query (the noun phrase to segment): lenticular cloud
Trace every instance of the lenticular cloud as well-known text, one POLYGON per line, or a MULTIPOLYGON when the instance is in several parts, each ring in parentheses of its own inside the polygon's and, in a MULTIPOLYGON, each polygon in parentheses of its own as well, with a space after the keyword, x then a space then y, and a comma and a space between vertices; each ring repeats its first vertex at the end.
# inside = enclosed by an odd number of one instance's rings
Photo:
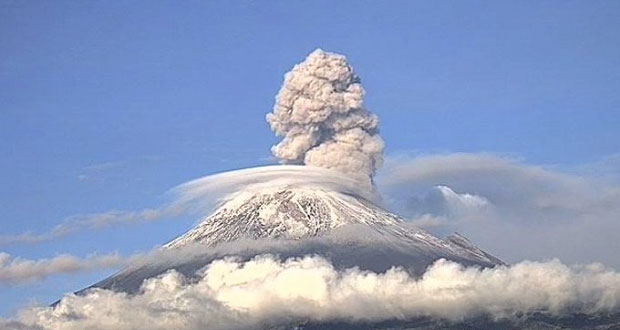
POLYGON ((541 262, 524 262, 511 266, 500 266, 492 269, 466 268, 459 264, 441 259, 430 266, 422 277, 413 277, 403 269, 393 268, 381 274, 357 269, 337 269, 327 260, 316 255, 282 260, 270 255, 262 255, 245 262, 230 258, 214 261, 202 271, 199 281, 191 281, 175 271, 145 281, 139 293, 134 296, 96 288, 83 296, 68 295, 55 307, 30 308, 21 312, 18 320, 4 323, 15 328, 35 328, 59 330, 88 329, 250 329, 291 325, 301 322, 328 322, 333 321, 370 322, 430 317, 453 321, 485 315, 497 319, 511 319, 517 316, 535 312, 555 316, 576 312, 595 316, 620 309, 620 275, 599 265, 570 268, 557 261, 541 262))
POLYGON ((272 153, 284 163, 304 164, 333 169, 350 174, 360 174, 371 178, 377 169, 382 165, 384 144, 378 133, 378 118, 366 110, 363 104, 364 90, 358 78, 344 56, 326 52, 318 49, 307 57, 305 61, 297 65, 288 73, 278 95, 272 113, 267 114, 267 120, 275 134, 283 137, 282 141, 272 147, 272 153))

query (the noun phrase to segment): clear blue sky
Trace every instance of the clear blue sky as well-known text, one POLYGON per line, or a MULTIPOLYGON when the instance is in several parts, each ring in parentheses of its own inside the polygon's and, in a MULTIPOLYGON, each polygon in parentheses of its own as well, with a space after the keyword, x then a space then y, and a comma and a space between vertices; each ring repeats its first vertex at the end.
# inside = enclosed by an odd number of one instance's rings
MULTIPOLYGON (((486 151, 518 155, 533 164, 573 165, 593 162, 620 150, 620 1, 347 1, 193 2, 21 1, 0 0, 0 206, 0 233, 45 232, 70 215, 113 210, 131 210, 157 205, 165 199, 164 191, 184 181, 218 171, 270 163, 269 146, 277 141, 265 122, 285 72, 316 48, 345 54, 360 75, 367 91, 367 106, 379 116, 388 154, 407 152, 486 151)), ((88 232, 42 244, 1 247, 2 252, 35 259, 69 253, 82 256, 92 253, 144 251, 183 232, 197 220, 189 218, 111 228, 97 232, 88 232)), ((105 271, 83 275, 54 277, 38 285, 0 289, 0 316, 33 299, 52 301, 62 292, 78 289, 106 276, 105 271)))

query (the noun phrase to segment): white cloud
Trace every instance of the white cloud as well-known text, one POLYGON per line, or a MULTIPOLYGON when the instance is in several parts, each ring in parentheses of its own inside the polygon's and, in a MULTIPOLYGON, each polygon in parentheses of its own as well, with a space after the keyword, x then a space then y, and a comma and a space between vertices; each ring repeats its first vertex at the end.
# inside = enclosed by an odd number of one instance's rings
POLYGON ((68 235, 87 230, 95 230, 118 224, 122 224, 143 221, 151 221, 169 217, 174 217, 184 211, 177 205, 170 205, 155 209, 145 209, 138 211, 111 211, 99 213, 72 216, 66 219, 61 223, 52 228, 50 231, 38 234, 30 232, 26 232, 14 235, 0 235, 0 245, 25 244, 32 244, 57 239, 68 235))
POLYGON ((204 215, 220 202, 236 192, 249 189, 259 189, 276 185, 280 186, 291 185, 316 186, 335 191, 359 195, 370 200, 378 199, 375 191, 363 182, 332 170, 311 166, 289 165, 276 165, 250 168, 225 172, 207 176, 187 182, 171 189, 172 201, 166 205, 134 211, 111 211, 99 213, 71 216, 47 232, 37 233, 28 232, 12 235, 0 235, 0 245, 23 244, 32 244, 56 239, 79 232, 89 230, 96 230, 110 226, 145 221, 153 221, 171 218, 187 213, 204 215))
POLYGON ((264 254, 246 262, 228 258, 215 261, 202 271, 198 281, 190 281, 175 271, 144 281, 140 292, 135 295, 96 289, 83 296, 68 294, 56 307, 32 307, 21 311, 17 319, 23 326, 59 330, 86 329, 249 329, 311 321, 362 321, 405 320, 425 316, 455 321, 478 316, 488 316, 495 319, 508 318, 535 312, 554 316, 576 313, 595 315, 618 311, 620 307, 620 274, 596 264, 578 267, 569 267, 557 261, 541 262, 524 262, 511 266, 502 266, 491 269, 467 268, 453 262, 439 260, 419 278, 411 277, 405 270, 394 268, 382 274, 354 269, 338 270, 327 260, 317 256, 309 256, 282 261, 264 254))
POLYGON ((490 211, 492 207, 491 203, 485 198, 477 195, 465 193, 457 193, 449 187, 444 185, 439 185, 431 188, 424 196, 417 197, 415 196, 408 198, 405 213, 409 213, 409 221, 417 226, 443 234, 448 234, 451 232, 445 232, 441 229, 453 229, 455 222, 459 223, 471 221, 482 216, 490 211))
MULTIPOLYGON (((582 263, 596 261, 615 266, 620 266, 616 253, 620 248, 620 184, 599 171, 597 176, 589 176, 592 166, 573 173, 527 164, 514 159, 487 154, 460 154, 422 156, 411 159, 388 159, 385 169, 376 179, 386 208, 409 218, 415 223, 439 234, 460 231, 486 250, 509 262, 522 260, 558 257, 564 261, 582 263)), ((379 201, 378 194, 356 180, 330 170, 306 166, 284 165, 253 168, 221 173, 191 181, 172 190, 172 203, 157 208, 134 211, 115 211, 71 217, 47 233, 27 233, 0 236, 0 244, 33 243, 54 239, 82 231, 126 223, 170 218, 185 213, 202 215, 230 194, 243 189, 255 189, 276 184, 315 185, 342 192, 360 194, 370 200, 379 201)), ((605 161, 605 167, 597 165, 597 169, 608 168, 615 162, 605 161)))
POLYGON ((377 179, 381 191, 388 196, 385 200, 389 207, 406 216, 417 219, 416 223, 431 225, 426 227, 440 232, 455 231, 463 232, 474 241, 505 260, 516 261, 526 258, 535 259, 557 257, 569 262, 584 262, 599 261, 620 267, 616 254, 620 247, 620 184, 604 175, 590 176, 580 172, 562 172, 556 169, 530 165, 514 159, 488 154, 459 154, 421 156, 414 158, 387 159, 385 169, 377 179), (466 212, 454 212, 454 205, 463 205, 473 201, 473 196, 485 199, 487 206, 477 209, 473 207, 465 208, 466 212), (440 198, 428 198, 436 195, 436 185, 443 185, 458 193, 452 206, 448 203, 450 192, 443 191, 440 198))
POLYGON ((359 195, 371 200, 377 198, 374 191, 357 179, 336 171, 313 166, 289 165, 272 165, 225 172, 196 179, 180 185, 172 190, 177 197, 175 204, 194 204, 199 200, 201 205, 206 202, 212 206, 216 202, 226 199, 230 194, 247 189, 259 189, 267 187, 292 185, 299 186, 319 187, 334 191, 359 195))
POLYGON ((116 254, 96 255, 92 255, 85 258, 79 258, 69 255, 60 255, 50 259, 33 260, 21 258, 16 258, 4 252, 0 252, 0 285, 11 285, 35 282, 43 280, 50 276, 60 274, 74 273, 98 269, 116 268, 125 264, 137 257, 128 258, 124 258, 116 254))
POLYGON ((486 207, 490 204, 487 199, 483 197, 471 194, 465 193, 457 193, 449 187, 442 185, 434 187, 439 190, 445 201, 447 205, 448 212, 456 214, 460 214, 474 212, 478 211, 486 207))

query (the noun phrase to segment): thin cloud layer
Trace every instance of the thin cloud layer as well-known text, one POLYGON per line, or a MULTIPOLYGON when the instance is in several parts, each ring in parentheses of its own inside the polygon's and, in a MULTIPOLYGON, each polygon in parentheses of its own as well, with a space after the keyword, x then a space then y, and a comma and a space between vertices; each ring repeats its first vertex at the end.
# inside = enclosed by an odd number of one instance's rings
POLYGON ((5 321, 5 326, 61 330, 86 329, 253 329, 298 323, 335 321, 374 322, 389 320, 408 320, 426 316, 455 322, 482 315, 495 319, 510 319, 531 313, 560 316, 572 313, 595 315, 617 312, 620 307, 620 274, 597 264, 579 267, 569 267, 557 261, 541 262, 524 262, 511 266, 500 266, 492 269, 466 268, 454 262, 440 260, 428 268, 422 277, 412 277, 404 269, 394 268, 384 273, 361 271, 355 268, 339 270, 327 260, 318 256, 309 256, 282 261, 269 255, 263 255, 245 262, 229 258, 214 261, 202 271, 199 281, 191 281, 175 271, 145 281, 137 295, 94 289, 84 296, 68 295, 55 307, 34 307, 22 310, 16 320, 5 321))
POLYGON ((439 185, 431 188, 425 195, 408 197, 405 203, 405 207, 404 214, 408 214, 410 222, 419 227, 440 232, 442 234, 449 234, 459 229, 451 228, 457 222, 466 222, 473 217, 475 218, 486 214, 492 209, 492 204, 485 198, 474 194, 464 193, 457 193, 449 187, 444 185, 439 185))
POLYGON ((171 191, 177 196, 176 204, 189 205, 199 200, 203 206, 205 202, 213 206, 213 201, 218 202, 225 200, 231 194, 244 190, 258 190, 275 186, 284 186, 289 185, 293 186, 318 187, 338 192, 358 195, 374 201, 377 197, 371 187, 363 185, 363 181, 336 171, 314 166, 288 165, 274 165, 270 166, 257 167, 225 172, 200 178, 180 185, 171 191))
POLYGON ((595 177, 579 174, 562 173, 556 170, 525 164, 517 160, 488 154, 450 154, 424 156, 411 159, 388 159, 386 167, 375 180, 382 196, 358 180, 345 176, 338 172, 310 166, 286 165, 258 167, 222 173, 191 181, 172 190, 172 203, 156 208, 125 212, 116 211, 73 217, 46 233, 28 233, 0 236, 0 245, 38 242, 60 238, 78 232, 134 222, 168 219, 183 214, 203 215, 231 194, 244 189, 255 189, 276 184, 315 185, 327 189, 356 194, 384 205, 387 209, 408 218, 415 224, 442 235, 457 231, 462 232, 483 247, 508 261, 557 257, 565 261, 582 263, 600 261, 613 266, 620 266, 615 253, 620 247, 620 186, 601 172, 595 177))
POLYGON ((57 239, 83 231, 100 229, 115 225, 121 225, 129 223, 154 221, 172 218, 185 214, 190 214, 201 216, 207 213, 220 203, 236 192, 275 186, 297 185, 313 187, 320 187, 328 190, 358 195, 369 200, 379 200, 376 191, 362 180, 348 176, 336 171, 312 166, 288 165, 275 165, 236 170, 207 176, 187 182, 171 189, 172 201, 159 207, 133 211, 112 211, 92 214, 72 216, 48 232, 42 233, 33 233, 29 232, 13 235, 0 235, 0 245, 27 244, 33 244, 57 239))
POLYGON ((60 255, 53 258, 34 260, 15 257, 0 251, 0 286, 5 285, 11 285, 29 283, 37 281, 41 281, 50 276, 60 274, 74 273, 99 269, 117 268, 127 264, 137 257, 125 258, 117 254, 96 255, 92 255, 85 258, 80 258, 69 255, 60 255))
POLYGON ((159 208, 149 209, 145 209, 137 211, 110 211, 106 212, 71 216, 64 221, 47 232, 43 233, 38 233, 26 232, 14 235, 0 235, 0 246, 4 245, 23 244, 34 244, 57 239, 80 232, 90 230, 96 230, 119 224, 124 224, 143 221, 152 221, 176 216, 184 212, 184 209, 175 204, 159 208))
POLYGON ((421 215, 428 214, 458 217, 465 216, 468 214, 479 212, 490 206, 490 202, 485 198, 474 194, 464 193, 457 193, 449 187, 444 185, 433 186, 424 196, 413 196, 407 200, 407 206, 411 212, 421 215))
POLYGON ((583 262, 600 261, 610 265, 619 266, 616 253, 620 248, 620 185, 603 174, 595 177, 586 175, 582 172, 572 173, 526 164, 514 159, 488 154, 458 154, 421 156, 414 158, 389 159, 386 163, 386 168, 376 180, 380 190, 384 194, 387 207, 432 231, 444 234, 453 231, 461 231, 488 250, 509 261, 557 257, 569 262, 583 262), (474 207, 464 200, 474 198, 486 200, 485 207, 474 207), (446 190, 438 191, 437 185, 448 187, 455 195, 446 190))

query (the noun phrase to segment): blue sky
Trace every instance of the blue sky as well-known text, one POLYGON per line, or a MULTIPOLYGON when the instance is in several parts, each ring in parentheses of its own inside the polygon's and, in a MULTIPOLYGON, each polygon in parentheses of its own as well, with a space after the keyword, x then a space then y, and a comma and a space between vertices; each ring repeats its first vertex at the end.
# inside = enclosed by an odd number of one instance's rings
MULTIPOLYGON (((328 1, 300 2, 119 2, 21 2, 0 0, 0 169, 1 233, 45 232, 71 215, 119 210, 134 210, 161 204, 169 188, 191 179, 219 171, 272 163, 269 147, 277 141, 263 118, 271 109, 284 73, 317 47, 346 55, 361 77, 367 92, 366 105, 381 118, 381 133, 386 142, 388 155, 457 152, 487 152, 513 155, 529 163, 569 168, 594 163, 620 152, 620 3, 616 1, 447 2, 395 1, 390 2, 328 1)), ((38 244, 3 246, 0 250, 15 256, 36 259, 67 253, 83 256, 92 253, 145 251, 185 231, 198 219, 183 217, 166 221, 113 227, 38 244)), ((33 299, 46 302, 104 277, 111 271, 53 277, 40 284, 1 288, 0 314, 7 314, 33 299)))

